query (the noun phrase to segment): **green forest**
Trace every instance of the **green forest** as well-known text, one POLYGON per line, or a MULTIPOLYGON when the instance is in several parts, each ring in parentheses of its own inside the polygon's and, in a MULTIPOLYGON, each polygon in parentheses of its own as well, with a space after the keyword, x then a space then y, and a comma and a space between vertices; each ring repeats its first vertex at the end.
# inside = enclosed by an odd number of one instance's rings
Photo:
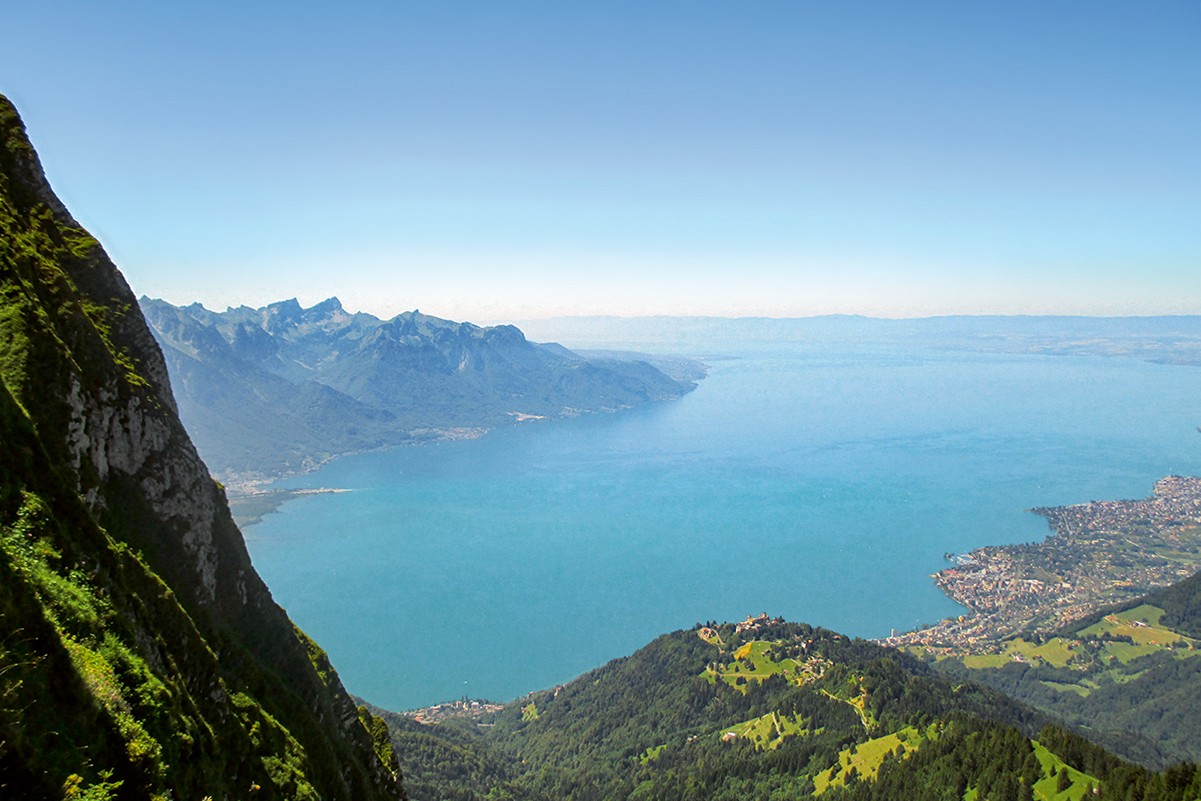
POLYGON ((781 799, 819 796, 830 799, 1081 799, 1181 799, 1201 797, 1201 777, 1190 763, 1159 772, 1116 756, 1045 714, 976 682, 958 681, 904 653, 801 624, 773 622, 750 632, 712 623, 660 637, 633 655, 612 662, 561 687, 529 695, 480 720, 459 719, 431 726, 394 714, 385 715, 413 799, 781 799))

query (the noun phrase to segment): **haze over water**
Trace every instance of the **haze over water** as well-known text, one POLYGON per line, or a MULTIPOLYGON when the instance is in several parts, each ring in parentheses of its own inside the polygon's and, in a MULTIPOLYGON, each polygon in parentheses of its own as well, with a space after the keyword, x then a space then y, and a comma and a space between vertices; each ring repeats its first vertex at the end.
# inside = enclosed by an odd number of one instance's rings
POLYGON ((327 649, 349 690, 387 708, 405 709, 466 696, 501 700, 560 683, 671 630, 762 611, 873 638, 963 611, 936 588, 928 575, 944 566, 943 552, 1043 538, 1049 529, 1029 507, 1148 495, 1159 476, 1200 471, 1201 369, 1114 358, 957 352, 913 345, 734 341, 678 343, 667 350, 705 355, 711 374, 680 400, 615 414, 519 425, 480 438, 345 457, 283 486, 352 489, 293 500, 246 532, 255 565, 295 621, 327 649))

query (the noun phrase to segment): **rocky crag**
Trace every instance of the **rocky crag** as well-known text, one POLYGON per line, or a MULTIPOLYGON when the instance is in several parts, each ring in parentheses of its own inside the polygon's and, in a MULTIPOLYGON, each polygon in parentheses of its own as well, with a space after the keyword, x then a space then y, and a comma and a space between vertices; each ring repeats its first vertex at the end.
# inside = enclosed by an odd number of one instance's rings
POLYGON ((353 704, 321 650, 291 623, 255 572, 220 486, 213 481, 180 422, 163 358, 125 281, 93 238, 74 220, 50 189, 15 109, 0 96, 0 453, 0 797, 173 798, 403 798, 394 758, 379 723, 353 704))

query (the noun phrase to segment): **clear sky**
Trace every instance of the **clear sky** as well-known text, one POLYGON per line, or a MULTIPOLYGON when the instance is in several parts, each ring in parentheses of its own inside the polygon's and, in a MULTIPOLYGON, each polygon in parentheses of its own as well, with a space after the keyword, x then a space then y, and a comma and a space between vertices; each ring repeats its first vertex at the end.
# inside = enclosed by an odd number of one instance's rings
POLYGON ((0 89, 18 105, 54 185, 77 217, 98 235, 138 293, 217 308, 297 297, 306 305, 336 294, 351 308, 387 315, 407 309, 480 322, 571 314, 691 314, 792 316, 839 312, 902 316, 950 313, 1201 313, 1201 2, 734 2, 727 0, 546 0, 141 3, 58 1, 9 4, 1 16, 0 89))

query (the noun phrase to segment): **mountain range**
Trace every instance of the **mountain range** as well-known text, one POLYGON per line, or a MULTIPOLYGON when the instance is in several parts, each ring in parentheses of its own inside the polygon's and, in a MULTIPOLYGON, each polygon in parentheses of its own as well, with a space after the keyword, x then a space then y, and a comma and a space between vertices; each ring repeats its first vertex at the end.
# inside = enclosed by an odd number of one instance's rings
POLYGON ((244 306, 217 313, 197 304, 181 307, 143 296, 140 306, 165 356, 183 420, 210 468, 225 482, 260 479, 305 469, 335 455, 433 438, 471 436, 497 426, 538 419, 618 410, 649 402, 674 399, 691 390, 703 371, 678 359, 661 362, 673 376, 630 354, 577 354, 559 345, 531 343, 513 326, 482 327, 408 311, 386 321, 365 313, 348 313, 335 297, 306 309, 293 299, 254 309, 244 306))

